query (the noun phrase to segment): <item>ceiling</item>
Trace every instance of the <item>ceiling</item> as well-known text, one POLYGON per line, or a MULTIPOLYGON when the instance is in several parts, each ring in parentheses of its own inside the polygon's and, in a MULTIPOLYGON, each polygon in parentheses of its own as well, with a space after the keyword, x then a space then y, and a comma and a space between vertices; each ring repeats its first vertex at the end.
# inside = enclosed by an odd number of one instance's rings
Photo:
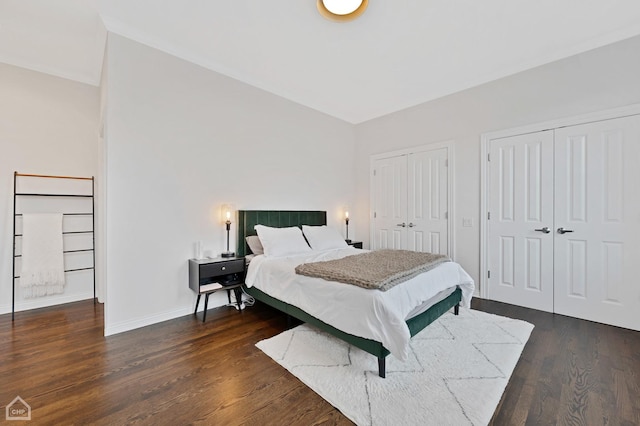
POLYGON ((322 18, 316 10, 316 0, 191 0, 54 0, 0 0, 0 62, 14 65, 94 85, 99 85, 107 30, 148 45, 351 123, 355 124, 556 60, 640 34, 640 2, 636 0, 372 0, 363 16, 351 23, 335 23, 322 18))

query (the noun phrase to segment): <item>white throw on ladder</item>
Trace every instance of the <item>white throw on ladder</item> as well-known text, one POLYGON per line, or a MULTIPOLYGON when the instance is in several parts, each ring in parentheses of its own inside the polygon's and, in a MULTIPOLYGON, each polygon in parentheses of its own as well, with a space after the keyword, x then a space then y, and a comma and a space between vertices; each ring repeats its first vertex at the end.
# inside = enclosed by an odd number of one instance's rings
POLYGON ((65 282, 63 251, 62 214, 23 214, 22 247, 20 284, 24 297, 38 297, 52 294, 63 293, 65 282))

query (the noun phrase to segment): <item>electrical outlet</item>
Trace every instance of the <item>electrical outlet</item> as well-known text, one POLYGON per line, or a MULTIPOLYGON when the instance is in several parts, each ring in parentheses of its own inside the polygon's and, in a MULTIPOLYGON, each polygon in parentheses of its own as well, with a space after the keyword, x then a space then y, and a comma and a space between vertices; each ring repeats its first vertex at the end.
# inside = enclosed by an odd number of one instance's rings
POLYGON ((473 227, 473 218, 463 218, 463 227, 473 227))

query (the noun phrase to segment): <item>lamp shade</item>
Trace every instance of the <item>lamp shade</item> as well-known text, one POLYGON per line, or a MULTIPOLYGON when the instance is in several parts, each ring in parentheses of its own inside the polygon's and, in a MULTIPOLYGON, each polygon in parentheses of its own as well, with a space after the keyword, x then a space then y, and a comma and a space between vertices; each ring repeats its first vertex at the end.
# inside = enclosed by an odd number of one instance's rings
POLYGON ((224 223, 231 222, 234 214, 234 209, 233 205, 229 204, 225 204, 221 206, 221 221, 224 223))

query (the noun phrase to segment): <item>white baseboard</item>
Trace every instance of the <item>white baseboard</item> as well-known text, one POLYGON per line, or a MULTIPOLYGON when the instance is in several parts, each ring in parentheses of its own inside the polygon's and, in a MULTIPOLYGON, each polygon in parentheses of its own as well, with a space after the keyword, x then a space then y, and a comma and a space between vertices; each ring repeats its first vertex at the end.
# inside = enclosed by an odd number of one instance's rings
MULTIPOLYGON (((74 302, 93 298, 93 292, 87 292, 83 293, 78 293, 71 295, 62 295, 48 296, 37 298, 16 301, 15 312, 25 311, 35 309, 52 306, 74 302)), ((11 303, 0 305, 0 314, 11 313, 11 303)))
POLYGON ((165 321, 177 318, 188 314, 191 310, 187 307, 183 307, 181 308, 170 311, 163 312, 149 316, 129 320, 114 324, 108 325, 105 324, 104 333, 105 336, 109 336, 143 327, 165 321))
MULTIPOLYGON (((195 307, 195 297, 193 304, 187 307, 181 307, 173 310, 162 312, 152 315, 133 319, 110 325, 105 324, 104 335, 109 336, 129 331, 187 315, 192 314, 195 307)), ((210 296, 208 305, 208 309, 212 309, 218 307, 223 306, 227 304, 227 295, 220 292, 210 296)), ((204 307, 204 297, 201 298, 197 312, 203 311, 204 307)))
MULTIPOLYGON (((181 307, 170 311, 162 312, 149 316, 137 318, 110 325, 105 324, 104 335, 108 336, 132 330, 187 315, 192 314, 195 306, 195 295, 194 300, 190 306, 181 307)), ((71 295, 51 296, 44 298, 22 301, 16 304, 15 312, 23 311, 64 304, 93 298, 93 292, 71 295)), ((220 292, 209 297, 208 309, 224 306, 228 303, 226 293, 220 292)), ((0 314, 6 314, 11 313, 11 304, 2 304, 0 307, 0 314)), ((201 313, 204 309, 204 298, 202 297, 197 311, 201 313)), ((235 302, 234 297, 231 302, 235 302)))

